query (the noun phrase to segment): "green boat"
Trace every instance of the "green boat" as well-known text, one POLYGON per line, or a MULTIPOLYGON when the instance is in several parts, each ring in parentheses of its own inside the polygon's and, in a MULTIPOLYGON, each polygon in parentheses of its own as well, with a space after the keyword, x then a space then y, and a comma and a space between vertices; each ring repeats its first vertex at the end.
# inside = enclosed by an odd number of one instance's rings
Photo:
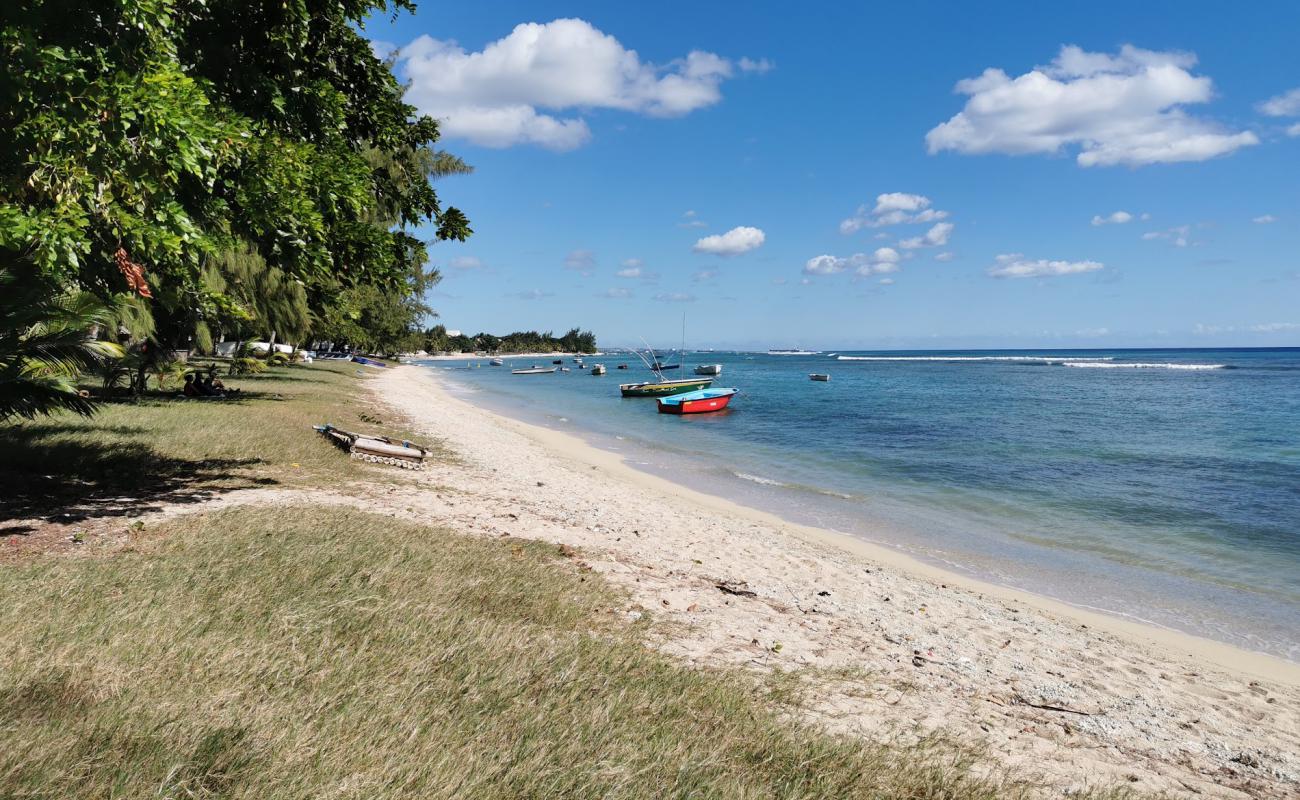
POLYGON ((624 384, 619 385, 622 397, 663 397, 707 388, 713 383, 713 378, 696 378, 692 379, 664 380, 624 384))

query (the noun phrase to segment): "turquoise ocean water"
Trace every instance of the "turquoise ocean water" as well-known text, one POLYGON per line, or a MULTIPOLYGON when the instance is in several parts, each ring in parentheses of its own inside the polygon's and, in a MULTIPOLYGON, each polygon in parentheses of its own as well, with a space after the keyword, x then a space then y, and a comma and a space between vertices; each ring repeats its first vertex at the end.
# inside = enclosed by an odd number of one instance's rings
POLYGON ((1269 349, 845 352, 800 356, 723 352, 689 354, 686 365, 721 363, 724 372, 714 385, 742 389, 729 412, 684 418, 656 414, 653 400, 619 398, 617 383, 648 379, 649 373, 631 354, 587 358, 611 367, 608 376, 594 377, 584 370, 537 376, 511 376, 508 369, 550 359, 511 359, 494 369, 483 359, 429 362, 464 399, 521 419, 578 434, 597 446, 622 453, 635 467, 787 517, 869 539, 975 577, 1300 661, 1300 349, 1269 349), (810 372, 831 373, 828 384, 808 381, 810 372))

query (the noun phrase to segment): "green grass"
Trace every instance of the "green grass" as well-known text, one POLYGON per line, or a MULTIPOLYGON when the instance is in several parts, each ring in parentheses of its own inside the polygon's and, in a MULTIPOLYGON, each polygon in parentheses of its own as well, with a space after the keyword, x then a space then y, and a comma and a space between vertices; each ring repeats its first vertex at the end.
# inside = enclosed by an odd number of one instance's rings
POLYGON ((161 502, 197 502, 222 492, 262 486, 305 486, 345 483, 352 480, 401 479, 401 471, 367 469, 312 431, 310 425, 329 422, 341 427, 413 438, 392 420, 376 419, 374 406, 359 395, 358 384, 364 380, 355 364, 320 363, 309 366, 280 366, 260 375, 224 379, 231 388, 242 388, 242 395, 221 400, 184 399, 162 394, 107 402, 91 420, 64 414, 50 419, 0 426, 0 483, 9 493, 0 520, 57 514, 63 519, 148 511, 161 502), (123 497, 134 498, 134 509, 122 509, 123 497))
POLYGON ((33 560, 0 574, 0 798, 600 797, 983 798, 1023 796, 1025 788, 974 775, 971 754, 940 743, 897 749, 826 735, 789 721, 750 675, 690 670, 644 647, 638 628, 621 625, 620 599, 598 579, 554 558, 555 548, 516 541, 475 539, 347 509, 239 509, 180 518, 147 532, 126 551, 107 557, 33 560))

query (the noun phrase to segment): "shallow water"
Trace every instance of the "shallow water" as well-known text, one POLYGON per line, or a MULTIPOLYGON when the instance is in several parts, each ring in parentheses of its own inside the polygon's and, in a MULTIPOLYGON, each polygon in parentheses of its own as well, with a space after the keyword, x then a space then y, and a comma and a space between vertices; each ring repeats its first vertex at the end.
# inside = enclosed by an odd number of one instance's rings
POLYGON ((728 412, 684 418, 656 414, 653 400, 619 398, 617 384, 650 376, 633 355, 588 358, 611 367, 603 378, 578 369, 553 375, 511 376, 508 368, 548 361, 507 359, 506 368, 489 368, 485 359, 429 363, 480 404, 523 419, 580 434, 596 445, 624 453, 633 466, 803 522, 858 535, 975 576, 1300 661, 1300 350, 1219 350, 894 352, 799 356, 735 353, 694 353, 686 363, 723 363, 723 374, 714 385, 742 389, 728 412), (809 372, 829 372, 830 383, 809 382, 809 372))

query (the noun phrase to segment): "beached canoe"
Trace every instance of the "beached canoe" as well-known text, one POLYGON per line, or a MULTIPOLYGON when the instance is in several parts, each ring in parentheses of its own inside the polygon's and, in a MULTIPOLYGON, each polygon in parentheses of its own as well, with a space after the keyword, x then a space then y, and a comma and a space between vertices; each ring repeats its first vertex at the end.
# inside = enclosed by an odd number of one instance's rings
POLYGON ((622 397, 664 397, 707 388, 712 382, 712 378, 696 378, 692 379, 665 380, 641 382, 619 385, 622 397))
POLYGON ((657 401, 659 413, 675 414, 679 415, 714 412, 724 410, 739 390, 734 388, 715 388, 690 392, 662 398, 657 401))
POLYGON ((313 428, 346 451, 354 458, 374 463, 384 463, 408 469, 423 469, 424 460, 429 456, 429 450, 405 440, 398 440, 383 436, 362 434, 339 429, 327 423, 313 428))

